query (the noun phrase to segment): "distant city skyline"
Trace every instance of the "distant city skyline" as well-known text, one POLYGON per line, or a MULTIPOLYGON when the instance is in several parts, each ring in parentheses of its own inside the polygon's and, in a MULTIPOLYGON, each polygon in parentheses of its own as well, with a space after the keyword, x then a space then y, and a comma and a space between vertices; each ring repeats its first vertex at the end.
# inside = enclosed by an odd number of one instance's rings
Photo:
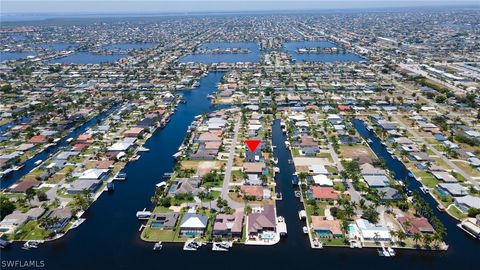
POLYGON ((360 8, 387 8, 429 6, 473 5, 480 6, 479 0, 463 0, 459 1, 445 0, 427 0, 413 1, 385 0, 381 1, 345 0, 339 0, 335 1, 327 0, 294 1, 288 0, 265 0, 259 1, 249 0, 239 1, 235 0, 207 1, 201 0, 193 1, 181 0, 177 1, 165 0, 146 0, 138 1, 124 0, 116 1, 112 0, 92 1, 64 0, 53 0, 48 1, 38 0, 7 0, 1 2, 1 14, 30 14, 53 13, 83 14, 90 13, 96 14, 129 13, 149 13, 202 12, 223 12, 259 11, 318 10, 360 8))

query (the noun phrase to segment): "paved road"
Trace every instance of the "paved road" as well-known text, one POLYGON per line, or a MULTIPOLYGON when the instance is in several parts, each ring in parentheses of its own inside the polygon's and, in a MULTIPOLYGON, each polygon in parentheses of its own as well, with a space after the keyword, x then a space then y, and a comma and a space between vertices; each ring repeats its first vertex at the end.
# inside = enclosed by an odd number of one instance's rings
POLYGON ((225 175, 222 188, 222 192, 221 197, 228 202, 229 206, 236 209, 237 208, 242 208, 244 207, 244 203, 240 203, 233 200, 228 196, 229 187, 231 175, 232 168, 234 160, 237 141, 238 139, 238 135, 241 122, 241 119, 240 114, 237 118, 234 129, 234 134, 230 149, 229 156, 226 164, 225 175))
MULTIPOLYGON (((345 182, 349 193, 353 202, 359 203, 359 202, 361 198, 361 194, 357 191, 354 189, 353 185, 350 180, 345 181, 345 182)), ((337 167, 339 173, 344 170, 343 166, 337 154, 333 148, 331 143, 329 141, 328 144, 328 148, 333 160, 337 167)))
POLYGON ((452 168, 455 170, 460 174, 472 184, 478 188, 480 188, 480 184, 476 181, 469 175, 466 173, 454 163, 440 152, 432 146, 414 130, 411 128, 407 127, 407 125, 400 121, 397 116, 393 116, 393 120, 394 118, 399 124, 401 126, 407 130, 414 136, 416 140, 426 145, 428 149, 430 149, 433 153, 439 157, 452 168))

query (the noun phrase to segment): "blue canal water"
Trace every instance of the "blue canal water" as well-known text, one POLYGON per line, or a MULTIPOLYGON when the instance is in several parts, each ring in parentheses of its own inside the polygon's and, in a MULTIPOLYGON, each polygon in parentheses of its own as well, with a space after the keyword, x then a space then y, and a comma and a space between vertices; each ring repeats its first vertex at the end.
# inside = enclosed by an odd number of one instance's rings
POLYGON ((0 62, 11 60, 25 59, 26 58, 29 56, 34 56, 37 54, 34 52, 6 52, 2 51, 1 53, 0 51, 0 62))
POLYGON ((43 160, 44 161, 49 158, 49 156, 54 154, 70 143, 67 142, 68 138, 74 138, 81 134, 87 130, 91 127, 100 122, 104 119, 117 108, 120 106, 115 105, 107 110, 93 117, 81 125, 74 129, 60 140, 56 145, 49 148, 45 149, 34 156, 28 160, 24 162, 24 166, 20 169, 11 173, 0 180, 0 189, 8 188, 9 187, 18 181, 29 172, 36 167, 35 162, 39 160, 43 160))
POLYGON ((244 62, 253 62, 255 63, 260 61, 260 51, 258 45, 254 42, 212 42, 210 43, 205 43, 200 46, 200 48, 207 49, 218 49, 237 48, 248 49, 251 51, 248 53, 240 53, 236 54, 232 53, 226 54, 195 54, 187 55, 180 59, 184 63, 188 62, 213 63, 218 63, 223 62, 227 63, 244 62))
POLYGON ((49 43, 45 44, 42 44, 38 46, 41 48, 56 51, 64 51, 73 47, 77 45, 78 44, 72 43, 49 43))
MULTIPOLYGON (((227 63, 244 62, 252 62, 256 63, 260 61, 261 51, 257 43, 253 42, 214 42, 210 43, 204 43, 199 48, 212 49, 241 48, 250 50, 252 52, 245 54, 194 54, 184 56, 179 60, 183 63, 191 62, 210 63, 218 63, 223 62, 227 63)), ((323 48, 332 47, 338 47, 336 44, 329 41, 300 41, 298 42, 285 42, 284 48, 279 50, 291 54, 293 59, 297 62, 354 62, 365 61, 364 58, 354 53, 346 53, 330 54, 326 53, 320 54, 298 54, 295 49, 302 48, 315 48, 319 47, 323 48)))
MULTIPOLYGON (((58 240, 43 244, 36 250, 23 251, 18 244, 2 252, 2 260, 44 260, 46 269, 72 270, 97 269, 217 269, 221 268, 237 270, 254 269, 407 269, 475 269, 474 259, 479 253, 479 246, 477 242, 454 227, 454 223, 446 216, 441 217, 449 230, 448 241, 451 246, 447 252, 439 252, 398 250, 396 257, 391 258, 379 257, 375 249, 326 248, 322 250, 314 250, 309 247, 307 238, 302 231, 303 221, 298 220, 298 210, 302 208, 299 200, 294 197, 292 181, 294 169, 292 164, 287 164, 292 155, 284 146, 285 136, 281 130, 278 120, 272 126, 274 153, 277 158, 280 172, 276 177, 277 188, 283 195, 283 200, 277 202, 278 215, 284 216, 287 223, 288 236, 275 246, 234 246, 230 252, 212 252, 209 245, 196 252, 184 252, 181 244, 166 243, 161 252, 152 251, 153 244, 140 241, 138 229, 142 223, 135 219, 135 212, 151 205, 150 198, 154 191, 155 184, 160 182, 163 174, 172 171, 174 164, 173 155, 181 144, 186 130, 195 116, 218 108, 211 105, 207 96, 215 91, 216 85, 221 79, 224 73, 212 72, 201 80, 201 86, 193 90, 183 91, 184 98, 188 103, 179 105, 169 124, 163 129, 157 130, 144 146, 151 150, 141 154, 140 160, 128 164, 124 170, 128 175, 128 181, 115 183, 115 193, 104 193, 85 213, 87 221, 58 240)), ((380 149, 374 146, 374 152, 380 149)), ((362 135, 367 134, 359 130, 362 135)))
MULTIPOLYGON (((429 205, 436 215, 442 222, 445 226, 447 230, 447 236, 444 238, 449 247, 448 251, 439 254, 438 259, 439 263, 437 267, 442 267, 455 262, 461 264, 462 260, 466 270, 474 266, 469 264, 468 259, 480 254, 480 242, 469 235, 456 226, 458 222, 447 214, 439 211, 437 208, 437 202, 429 195, 419 192, 422 197, 429 205)), ((409 171, 402 162, 390 154, 386 147, 373 131, 369 131, 362 120, 354 119, 352 122, 356 129, 363 138, 372 140, 370 146, 377 156, 384 160, 389 170, 393 172, 395 179, 403 181, 410 190, 415 191, 419 191, 421 184, 413 177, 409 175, 409 171)))
POLYGON ((156 44, 152 43, 124 43, 120 44, 114 44, 103 46, 102 49, 113 50, 137 50, 149 48, 153 47, 156 44))
POLYGON ((328 41, 300 41, 298 42, 286 42, 284 45, 284 51, 288 52, 297 63, 310 62, 320 62, 324 63, 329 62, 356 62, 365 61, 365 59, 359 55, 349 52, 329 53, 307 54, 299 54, 296 50, 300 48, 330 48, 334 47, 339 48, 338 44, 328 41))
POLYGON ((89 52, 79 51, 81 52, 76 52, 70 55, 61 58, 53 59, 46 62, 52 64, 56 63, 65 64, 93 64, 108 63, 117 61, 122 58, 129 56, 126 54, 98 54, 89 52))

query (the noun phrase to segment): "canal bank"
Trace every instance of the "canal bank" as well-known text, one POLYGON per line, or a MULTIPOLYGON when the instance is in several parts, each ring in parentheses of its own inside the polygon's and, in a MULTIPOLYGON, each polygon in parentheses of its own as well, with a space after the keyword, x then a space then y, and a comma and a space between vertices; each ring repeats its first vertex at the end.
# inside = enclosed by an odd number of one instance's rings
POLYGON ((68 139, 71 138, 75 138, 79 135, 83 133, 90 128, 103 120, 113 112, 119 108, 120 104, 115 104, 108 109, 94 116, 79 126, 75 128, 63 137, 53 146, 42 150, 29 159, 23 163, 23 167, 13 172, 8 175, 3 177, 0 181, 0 189, 4 189, 9 187, 16 183, 24 176, 37 166, 36 162, 40 160, 43 161, 47 160, 48 158, 56 153, 61 149, 69 144, 68 139))

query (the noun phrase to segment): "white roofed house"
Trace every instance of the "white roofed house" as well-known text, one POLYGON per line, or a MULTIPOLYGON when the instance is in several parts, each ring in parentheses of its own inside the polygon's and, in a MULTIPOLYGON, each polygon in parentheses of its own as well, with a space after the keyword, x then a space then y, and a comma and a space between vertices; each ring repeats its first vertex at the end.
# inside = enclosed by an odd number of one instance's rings
POLYGON ((461 211, 466 212, 471 208, 475 208, 480 209, 480 197, 476 197, 471 195, 468 195, 460 197, 455 197, 455 204, 461 211))
POLYGON ((179 232, 181 236, 192 237, 197 237, 203 235, 208 224, 208 217, 203 215, 196 214, 189 211, 189 212, 185 213, 185 214, 182 219, 180 225, 180 232, 179 232))
POLYGON ((382 225, 376 224, 374 224, 365 219, 359 219, 355 220, 355 223, 359 230, 362 242, 384 242, 391 241, 391 237, 390 232, 388 228, 382 225))
POLYGON ((89 192, 94 192, 102 185, 103 181, 107 179, 109 175, 110 171, 109 169, 88 169, 78 176, 78 179, 71 183, 67 185, 67 193, 72 194, 77 194, 82 192, 85 190, 89 192))

